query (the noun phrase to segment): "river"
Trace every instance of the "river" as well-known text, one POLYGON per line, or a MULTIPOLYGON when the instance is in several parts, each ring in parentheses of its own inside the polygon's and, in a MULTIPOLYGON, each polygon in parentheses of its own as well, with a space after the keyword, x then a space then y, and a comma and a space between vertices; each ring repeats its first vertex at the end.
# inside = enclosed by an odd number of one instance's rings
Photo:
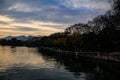
POLYGON ((75 58, 71 56, 61 56, 55 55, 51 53, 39 50, 38 48, 26 47, 16 47, 4 46, 0 46, 0 80, 119 80, 120 71, 119 66, 120 68, 119 63, 116 63, 114 64, 110 62, 106 63, 102 62, 98 62, 87 59, 81 58, 75 58))

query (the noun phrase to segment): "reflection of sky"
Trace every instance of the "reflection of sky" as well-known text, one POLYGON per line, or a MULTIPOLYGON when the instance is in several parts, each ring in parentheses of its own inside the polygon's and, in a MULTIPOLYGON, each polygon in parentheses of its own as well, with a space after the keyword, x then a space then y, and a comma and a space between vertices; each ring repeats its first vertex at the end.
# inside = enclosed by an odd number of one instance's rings
POLYGON ((42 80, 86 80, 87 75, 85 73, 81 73, 78 77, 76 77, 71 73, 66 70, 64 66, 57 64, 56 63, 56 62, 50 59, 51 60, 46 60, 42 55, 41 57, 40 53, 38 53, 36 48, 19 47, 13 48, 0 46, 0 80, 39 80, 37 79, 42 80))
POLYGON ((1 47, 0 45, 0 72, 2 72, 10 68, 15 67, 24 67, 33 69, 42 68, 50 68, 54 67, 54 63, 49 61, 46 62, 38 53, 37 55, 37 50, 33 48, 19 47, 13 48, 13 49, 9 47, 1 47))
POLYGON ((51 33, 56 32, 62 31, 71 24, 80 23, 78 22, 85 23, 89 20, 90 20, 96 16, 102 14, 104 14, 106 10, 110 9, 110 6, 107 0, 0 0, 0 37, 2 37, 12 35, 16 36, 17 35, 47 35, 51 33))

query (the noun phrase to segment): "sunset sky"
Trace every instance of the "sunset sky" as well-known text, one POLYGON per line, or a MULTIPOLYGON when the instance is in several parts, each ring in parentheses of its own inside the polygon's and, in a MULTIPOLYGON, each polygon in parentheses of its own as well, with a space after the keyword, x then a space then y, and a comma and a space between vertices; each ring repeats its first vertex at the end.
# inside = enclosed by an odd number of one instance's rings
POLYGON ((86 23, 87 21, 92 19, 98 15, 103 14, 108 10, 110 9, 110 6, 107 0, 0 0, 0 37, 12 36, 27 35, 36 35, 34 36, 41 35, 48 35, 55 32, 58 32, 65 31, 63 30, 73 24, 78 23, 86 23))

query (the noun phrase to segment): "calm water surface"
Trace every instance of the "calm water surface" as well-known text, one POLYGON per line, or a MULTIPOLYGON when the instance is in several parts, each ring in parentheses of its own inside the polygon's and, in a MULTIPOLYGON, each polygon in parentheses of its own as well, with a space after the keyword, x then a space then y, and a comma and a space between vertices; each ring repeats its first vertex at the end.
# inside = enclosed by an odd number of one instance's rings
POLYGON ((93 62, 85 59, 85 60, 77 58, 75 58, 71 56, 63 56, 54 55, 50 53, 41 51, 36 48, 20 47, 14 47, 4 46, 0 46, 0 80, 119 80, 119 66, 120 68, 119 64, 116 64, 114 65, 110 63, 103 63, 93 62))

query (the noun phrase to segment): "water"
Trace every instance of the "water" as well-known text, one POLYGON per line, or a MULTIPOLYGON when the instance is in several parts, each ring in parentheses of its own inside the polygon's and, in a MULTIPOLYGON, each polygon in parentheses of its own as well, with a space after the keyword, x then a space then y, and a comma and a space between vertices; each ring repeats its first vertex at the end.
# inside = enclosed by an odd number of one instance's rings
POLYGON ((37 48, 19 47, 0 46, 0 80, 119 80, 120 71, 119 66, 120 68, 119 63, 114 63, 114 64, 110 62, 97 62, 92 60, 81 58, 77 58, 70 56, 56 55, 53 53, 42 51, 37 48))

